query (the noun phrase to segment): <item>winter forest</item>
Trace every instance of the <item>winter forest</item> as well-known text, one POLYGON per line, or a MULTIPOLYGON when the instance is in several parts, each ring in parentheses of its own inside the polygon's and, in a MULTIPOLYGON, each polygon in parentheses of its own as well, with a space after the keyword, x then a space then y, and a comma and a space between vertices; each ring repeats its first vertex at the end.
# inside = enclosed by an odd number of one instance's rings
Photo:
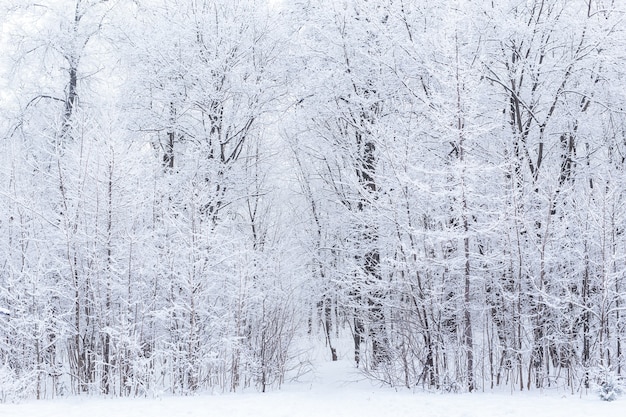
POLYGON ((626 374, 626 2, 622 0, 443 0, 6 0, 0 10, 0 400, 90 394, 121 396, 276 389, 306 369, 308 348, 321 345, 329 362, 346 353, 363 374, 386 385, 444 391, 565 389, 573 392, 610 375, 626 374))

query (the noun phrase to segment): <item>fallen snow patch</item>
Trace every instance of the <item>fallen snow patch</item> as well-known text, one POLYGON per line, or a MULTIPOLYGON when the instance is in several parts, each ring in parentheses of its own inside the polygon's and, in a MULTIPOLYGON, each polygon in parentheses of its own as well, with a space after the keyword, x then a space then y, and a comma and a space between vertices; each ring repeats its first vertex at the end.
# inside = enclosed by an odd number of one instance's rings
POLYGON ((626 401, 603 402, 593 393, 584 396, 559 393, 512 393, 433 394, 381 388, 364 379, 348 362, 322 364, 310 377, 308 381, 288 384, 282 390, 263 394, 250 392, 246 393, 215 395, 199 395, 192 397, 167 397, 152 399, 73 398, 0 405, 0 416, 7 417, 108 417, 114 416, 135 417, 215 416, 220 417, 310 417, 331 416, 352 417, 413 416, 436 417, 587 417, 596 415, 606 417, 622 417, 626 415, 626 401))

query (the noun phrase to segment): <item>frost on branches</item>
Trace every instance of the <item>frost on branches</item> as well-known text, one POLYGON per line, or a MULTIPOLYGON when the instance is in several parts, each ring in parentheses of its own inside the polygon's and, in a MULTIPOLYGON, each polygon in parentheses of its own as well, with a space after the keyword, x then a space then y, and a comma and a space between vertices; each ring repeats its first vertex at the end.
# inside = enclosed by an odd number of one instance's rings
POLYGON ((130 396, 275 389, 302 372, 319 346, 329 362, 349 357, 367 377, 389 386, 430 391, 534 390, 557 389, 575 393, 598 381, 603 399, 615 399, 624 373, 626 282, 626 96, 624 92, 626 33, 620 29, 625 10, 621 1, 579 1, 418 2, 350 0, 289 1, 245 0, 6 0, 0 7, 0 264, 0 400, 91 394, 130 396), (594 378, 589 371, 608 365, 613 377, 594 378))

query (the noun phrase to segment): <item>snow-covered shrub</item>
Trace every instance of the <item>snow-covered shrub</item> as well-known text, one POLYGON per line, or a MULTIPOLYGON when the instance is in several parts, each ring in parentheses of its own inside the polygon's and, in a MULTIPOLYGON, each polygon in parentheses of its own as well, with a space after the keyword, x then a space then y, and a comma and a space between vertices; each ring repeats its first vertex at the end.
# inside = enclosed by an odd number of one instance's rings
POLYGON ((623 388, 621 382, 616 378, 611 378, 599 384, 598 393, 601 399, 605 401, 613 401, 617 399, 623 392, 623 388))
POLYGON ((604 401, 613 401, 617 399, 624 391, 624 387, 623 382, 620 377, 617 376, 608 369, 603 369, 599 372, 597 385, 596 390, 600 398, 604 401))
POLYGON ((33 372, 18 376, 16 372, 8 366, 2 365, 0 368, 0 403, 13 403, 28 398, 32 398, 36 392, 36 373, 33 372))

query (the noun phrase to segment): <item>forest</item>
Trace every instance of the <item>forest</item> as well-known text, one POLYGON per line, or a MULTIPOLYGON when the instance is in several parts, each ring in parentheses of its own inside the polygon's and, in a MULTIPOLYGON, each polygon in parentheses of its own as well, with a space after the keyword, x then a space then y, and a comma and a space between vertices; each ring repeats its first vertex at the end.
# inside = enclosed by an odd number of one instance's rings
POLYGON ((626 374, 626 3, 622 0, 457 0, 443 1, 377 0, 5 0, 0 9, 0 401, 88 394, 128 396, 274 390, 307 369, 309 348, 322 345, 328 362, 347 354, 338 348, 348 342, 350 359, 367 377, 389 386, 449 392, 503 389, 521 391, 558 387, 572 392, 626 374))

